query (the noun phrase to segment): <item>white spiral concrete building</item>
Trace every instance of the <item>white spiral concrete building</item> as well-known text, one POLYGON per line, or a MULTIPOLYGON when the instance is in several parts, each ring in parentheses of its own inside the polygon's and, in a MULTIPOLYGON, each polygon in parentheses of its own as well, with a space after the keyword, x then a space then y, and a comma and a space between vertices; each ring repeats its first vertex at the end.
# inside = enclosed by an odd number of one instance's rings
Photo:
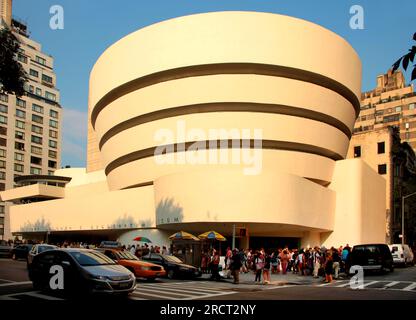
MULTIPOLYGON (((355 120, 359 111, 359 99, 361 87, 361 62, 356 52, 344 39, 330 31, 310 22, 282 15, 254 12, 216 12, 182 17, 155 24, 128 35, 107 49, 94 65, 90 78, 89 119, 88 176, 98 169, 104 170, 107 196, 125 194, 136 220, 142 219, 153 221, 145 228, 170 231, 183 230, 199 233, 213 228, 230 236, 233 224, 246 229, 251 237, 287 237, 299 239, 304 245, 357 243, 365 240, 384 241, 383 179, 359 160, 345 160, 355 120), (178 157, 192 153, 194 158, 207 159, 209 146, 226 146, 220 153, 230 156, 246 149, 261 152, 261 170, 251 175, 244 174, 245 163, 200 164, 182 163, 160 164, 154 152, 161 143, 156 138, 161 129, 175 133, 165 148, 178 157), (260 129, 262 133, 260 148, 257 138, 234 135, 202 138, 198 135, 178 133, 179 123, 203 133, 215 129, 228 132, 260 129), (377 191, 373 199, 362 199, 363 190, 368 184, 377 191), (142 210, 140 205, 153 202, 142 210)), ((93 213, 100 225, 112 220, 104 214, 93 213)), ((114 218, 121 215, 115 202, 110 215, 114 218)), ((93 190, 95 185, 86 183, 83 190, 93 190)), ((241 246, 248 246, 249 237, 240 241, 241 246)), ((98 210, 101 205, 92 203, 92 210, 98 210)), ((62 200, 77 201, 77 196, 62 200)))

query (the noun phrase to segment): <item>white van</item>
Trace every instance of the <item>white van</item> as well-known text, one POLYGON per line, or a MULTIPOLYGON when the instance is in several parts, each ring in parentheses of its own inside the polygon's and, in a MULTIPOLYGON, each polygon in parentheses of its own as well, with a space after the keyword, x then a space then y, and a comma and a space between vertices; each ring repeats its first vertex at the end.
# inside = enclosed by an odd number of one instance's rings
POLYGON ((403 266, 409 265, 413 265, 414 263, 413 258, 414 260, 414 256, 412 251, 408 245, 396 244, 391 244, 393 245, 389 245, 393 258, 394 264, 399 265, 405 265, 403 266))

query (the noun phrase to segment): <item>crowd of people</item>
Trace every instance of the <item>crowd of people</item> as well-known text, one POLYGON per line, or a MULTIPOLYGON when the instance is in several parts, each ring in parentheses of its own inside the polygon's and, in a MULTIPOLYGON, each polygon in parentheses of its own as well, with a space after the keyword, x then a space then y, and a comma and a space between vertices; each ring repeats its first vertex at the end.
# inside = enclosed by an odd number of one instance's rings
MULTIPOLYGON (((338 279, 341 272, 348 273, 349 265, 349 256, 352 248, 348 244, 344 247, 332 248, 319 247, 298 249, 280 248, 273 250, 253 250, 249 249, 243 250, 233 249, 227 248, 225 258, 225 271, 231 273, 236 284, 239 283, 239 274, 251 272, 255 274, 254 281, 265 284, 270 283, 270 274, 286 274, 289 272, 303 276, 312 276, 316 278, 323 277, 325 282, 332 282, 334 278, 338 279)), ((220 279, 219 272, 219 263, 220 259, 217 251, 213 249, 209 252, 203 252, 201 262, 201 268, 204 273, 211 272, 213 279, 220 279)))

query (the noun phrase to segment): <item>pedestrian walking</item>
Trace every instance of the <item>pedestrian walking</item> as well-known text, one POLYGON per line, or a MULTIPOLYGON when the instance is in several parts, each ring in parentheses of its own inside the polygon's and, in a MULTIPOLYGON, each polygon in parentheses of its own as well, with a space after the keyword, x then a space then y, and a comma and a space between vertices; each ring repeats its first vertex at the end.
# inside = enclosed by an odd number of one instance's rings
POLYGON ((270 283, 270 278, 271 260, 271 256, 267 253, 265 253, 264 259, 263 276, 263 284, 265 284, 265 285, 270 283))
POLYGON ((234 280, 233 281, 234 284, 238 284, 239 283, 239 279, 240 269, 242 265, 241 259, 241 255, 239 253, 238 249, 234 249, 233 252, 233 253, 230 259, 231 260, 230 265, 231 270, 232 274, 234 280))
POLYGON ((339 275, 340 266, 340 262, 341 260, 337 249, 334 248, 334 250, 332 252, 333 267, 334 271, 334 279, 338 279, 339 275))
POLYGON ((286 274, 288 264, 289 260, 289 253, 287 248, 286 248, 280 253, 279 257, 281 262, 282 270, 282 274, 286 274))
POLYGON ((313 259, 313 276, 314 278, 318 278, 319 274, 319 270, 321 266, 321 258, 320 251, 318 247, 315 247, 312 255, 313 259))
POLYGON ((261 275, 263 271, 264 265, 264 255, 260 253, 262 252, 257 252, 255 256, 254 263, 256 275, 255 278, 255 282, 260 282, 261 280, 261 275))
POLYGON ((219 273, 219 269, 220 257, 218 252, 214 249, 211 264, 211 272, 212 274, 211 279, 219 281, 221 278, 220 274, 219 273))
POLYGON ((332 254, 329 250, 326 255, 325 270, 325 283, 331 283, 332 281, 333 265, 332 254))

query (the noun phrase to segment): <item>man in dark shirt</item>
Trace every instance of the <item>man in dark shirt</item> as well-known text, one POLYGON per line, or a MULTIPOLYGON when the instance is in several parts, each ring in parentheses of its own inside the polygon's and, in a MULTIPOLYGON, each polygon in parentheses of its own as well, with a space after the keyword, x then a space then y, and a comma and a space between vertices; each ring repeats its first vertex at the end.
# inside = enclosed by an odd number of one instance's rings
POLYGON ((238 251, 238 249, 234 249, 233 252, 231 259, 231 263, 230 266, 232 274, 234 279, 233 283, 236 284, 240 283, 239 282, 239 276, 241 265, 242 267, 241 257, 238 251))
POLYGON ((335 279, 338 279, 340 266, 341 259, 339 255, 338 250, 334 249, 332 251, 333 264, 334 276, 335 279))

